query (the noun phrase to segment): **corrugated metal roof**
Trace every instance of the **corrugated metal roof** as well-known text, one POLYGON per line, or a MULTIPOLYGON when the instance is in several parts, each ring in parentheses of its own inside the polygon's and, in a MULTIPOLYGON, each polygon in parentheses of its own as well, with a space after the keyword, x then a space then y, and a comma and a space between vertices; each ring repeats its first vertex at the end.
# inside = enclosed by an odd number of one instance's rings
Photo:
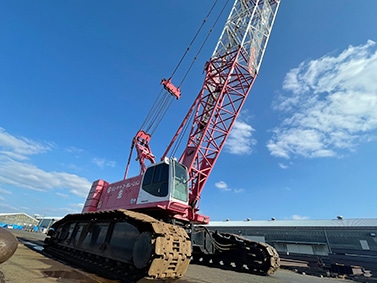
POLYGON ((25 213, 0 213, 0 217, 5 216, 3 217, 10 216, 17 216, 17 215, 21 216, 21 215, 23 216, 31 219, 37 221, 37 219, 25 213))
POLYGON ((17 225, 21 226, 26 225, 37 225, 39 221, 36 219, 25 213, 0 213, 0 223, 2 223, 2 225, 17 225))
POLYGON ((208 226, 215 227, 377 227, 377 218, 363 218, 361 219, 340 219, 318 220, 303 219, 301 220, 265 220, 225 221, 211 221, 208 226))

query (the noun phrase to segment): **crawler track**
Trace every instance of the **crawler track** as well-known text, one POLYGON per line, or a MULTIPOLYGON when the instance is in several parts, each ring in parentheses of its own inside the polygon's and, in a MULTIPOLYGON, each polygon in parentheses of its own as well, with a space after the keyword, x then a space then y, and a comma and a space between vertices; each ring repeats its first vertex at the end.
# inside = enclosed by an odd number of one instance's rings
POLYGON ((276 272, 280 266, 280 258, 275 248, 265 243, 252 241, 248 239, 238 235, 227 233, 223 233, 211 231, 206 228, 199 226, 197 229, 204 231, 211 241, 213 249, 209 252, 194 248, 193 257, 193 263, 224 269, 232 270, 256 274, 266 275, 270 275, 276 272))
POLYGON ((109 211, 68 215, 53 225, 54 231, 47 239, 45 250, 67 261, 77 264, 107 277, 127 282, 132 282, 144 277, 156 279, 176 279, 182 277, 189 265, 191 254, 191 245, 190 240, 185 230, 179 227, 159 221, 151 217, 141 213, 125 210, 109 211))

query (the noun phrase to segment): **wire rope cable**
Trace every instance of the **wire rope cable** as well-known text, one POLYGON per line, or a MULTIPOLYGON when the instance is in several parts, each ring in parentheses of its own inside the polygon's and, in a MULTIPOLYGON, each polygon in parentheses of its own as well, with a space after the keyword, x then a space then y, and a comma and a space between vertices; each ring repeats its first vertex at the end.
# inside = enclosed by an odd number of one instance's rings
POLYGON ((172 101, 170 98, 170 93, 169 95, 166 91, 163 96, 159 102, 153 110, 151 114, 150 124, 146 125, 145 132, 146 130, 149 134, 153 134, 150 132, 151 128, 152 128, 156 127, 163 117, 164 113, 166 112, 168 107, 171 103, 172 101), (170 103, 169 101, 170 99, 170 103))
POLYGON ((216 0, 210 9, 196 33, 186 49, 186 50, 179 61, 172 74, 171 77, 173 77, 179 68, 184 59, 198 36, 200 32, 204 26, 216 5, 218 1, 219 0, 216 0))
POLYGON ((229 1, 230 0, 227 0, 223 6, 220 12, 212 26, 207 35, 205 39, 202 43, 202 44, 198 50, 191 63, 185 74, 182 79, 178 87, 182 87, 181 86, 190 72, 193 66, 201 52, 209 38, 213 30, 217 24, 225 9, 229 1))
POLYGON ((151 119, 151 117, 158 107, 158 105, 160 105, 162 98, 162 97, 165 93, 164 89, 161 89, 160 93, 157 95, 153 104, 142 124, 140 127, 140 129, 144 129, 146 125, 151 119))
MULTIPOLYGON (((211 34, 221 17, 225 9, 229 2, 229 0, 227 0, 223 6, 221 10, 211 28, 207 34, 207 35, 205 39, 202 43, 191 63, 185 74, 182 79, 178 87, 182 87, 181 86, 187 77, 193 66, 198 57, 205 45, 209 38, 211 34)), ((194 114, 193 115, 194 111, 193 111, 190 116, 190 117, 177 138, 173 146, 172 147, 170 157, 173 157, 180 146, 182 142, 183 138, 186 134, 188 126, 188 125, 192 123, 194 114)), ((214 6, 211 8, 211 12, 214 7, 214 6)))
MULTIPOLYGON (((162 88, 159 94, 156 98, 152 106, 142 124, 139 130, 143 130, 147 132, 151 136, 157 128, 170 107, 172 103, 173 98, 165 88, 162 88)), ((211 7, 209 11, 205 17, 202 23, 189 44, 179 61, 170 77, 171 79, 175 75, 185 58, 194 43, 197 39, 208 19, 211 15, 214 9, 217 4, 218 0, 216 0, 211 7)), ((192 68, 193 62, 190 63, 190 69, 192 68)), ((188 72, 187 70, 185 76, 187 76, 188 72)), ((201 49, 202 49, 204 45, 203 43, 201 49)), ((198 55, 198 52, 195 59, 198 55)))
POLYGON ((184 125, 181 132, 178 136, 172 147, 171 152, 169 156, 170 157, 175 157, 175 155, 182 142, 183 139, 186 134, 188 127, 188 125, 191 125, 193 120, 194 115, 192 111, 187 121, 184 125))

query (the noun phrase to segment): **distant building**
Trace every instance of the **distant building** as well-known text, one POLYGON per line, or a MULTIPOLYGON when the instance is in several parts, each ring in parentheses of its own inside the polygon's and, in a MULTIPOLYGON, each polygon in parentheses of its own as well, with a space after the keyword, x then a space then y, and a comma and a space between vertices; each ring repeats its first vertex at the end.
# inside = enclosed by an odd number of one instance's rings
POLYGON ((40 221, 35 218, 26 214, 27 213, 0 213, 0 226, 2 227, 14 229, 32 229, 36 226, 37 226, 39 222, 40 221))
POLYGON ((337 219, 325 220, 277 220, 273 218, 267 221, 254 220, 248 219, 244 221, 214 221, 209 224, 211 230, 216 230, 229 233, 237 234, 255 241, 265 242, 273 246, 278 252, 281 258, 302 259, 309 260, 318 260, 332 264, 339 263, 364 266, 362 267, 374 270, 373 276, 377 276, 377 218, 363 219, 348 219, 338 216, 337 219))
POLYGON ((33 217, 25 213, 0 213, 0 227, 11 229, 26 230, 38 232, 46 232, 51 226, 54 223, 62 217, 51 217, 36 215, 33 217))

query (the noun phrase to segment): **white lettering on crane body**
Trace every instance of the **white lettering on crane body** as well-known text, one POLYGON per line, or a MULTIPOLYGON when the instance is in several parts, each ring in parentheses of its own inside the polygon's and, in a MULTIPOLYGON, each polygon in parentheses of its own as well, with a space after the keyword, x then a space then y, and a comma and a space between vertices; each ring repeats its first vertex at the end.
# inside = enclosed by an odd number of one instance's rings
MULTIPOLYGON (((140 181, 138 179, 137 181, 129 182, 125 184, 126 183, 123 183, 118 185, 110 186, 107 190, 107 192, 108 194, 115 191, 122 190, 122 192, 124 188, 128 188, 140 185, 140 181)), ((119 197, 119 192, 118 194, 118 199, 119 197)))

